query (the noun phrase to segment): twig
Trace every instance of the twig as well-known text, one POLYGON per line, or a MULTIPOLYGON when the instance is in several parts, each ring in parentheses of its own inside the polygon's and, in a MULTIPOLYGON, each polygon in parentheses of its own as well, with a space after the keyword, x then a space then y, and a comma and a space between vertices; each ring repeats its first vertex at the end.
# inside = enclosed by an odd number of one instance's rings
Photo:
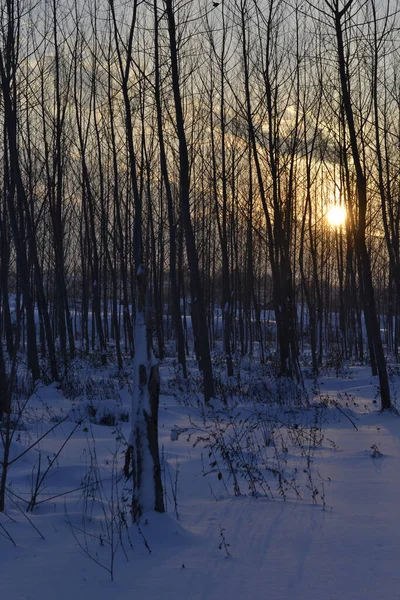
POLYGON ((44 541, 45 539, 45 538, 38 528, 37 528, 33 522, 26 513, 26 512, 21 509, 15 501, 11 498, 10 499, 11 501, 14 505, 28 521, 33 528, 39 535, 44 541))
POLYGON ((3 535, 0 531, 0 535, 1 535, 7 539, 12 542, 12 543, 15 547, 17 546, 13 538, 12 537, 3 525, 4 524, 0 523, 0 527, 4 532, 4 534, 3 535))
POLYGON ((339 405, 338 402, 333 399, 331 399, 331 401, 333 405, 341 414, 347 418, 352 425, 357 432, 359 430, 353 420, 349 417, 339 405))

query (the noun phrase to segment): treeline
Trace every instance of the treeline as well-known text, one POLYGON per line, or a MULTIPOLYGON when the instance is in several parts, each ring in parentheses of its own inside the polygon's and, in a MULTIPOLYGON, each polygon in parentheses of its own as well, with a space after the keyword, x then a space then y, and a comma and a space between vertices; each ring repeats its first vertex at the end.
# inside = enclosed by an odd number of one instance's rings
POLYGON ((0 397, 6 399, 9 378, 19 352, 25 352, 32 378, 61 379, 75 355, 97 353, 104 365, 112 359, 122 369, 126 356, 133 356, 137 269, 146 265, 156 353, 163 359, 167 342, 175 341, 178 361, 186 375, 186 353, 195 351, 204 380, 205 400, 215 395, 210 351, 221 337, 229 376, 234 372, 234 353, 258 355, 263 362, 273 359, 277 374, 301 380, 299 354, 309 352, 312 369, 316 376, 328 353, 334 351, 343 359, 369 360, 374 374, 379 374, 383 408, 391 406, 385 353, 398 358, 400 302, 400 109, 398 15, 396 2, 372 0, 318 0, 314 3, 278 0, 226 0, 215 7, 213 2, 80 0, 0 0, 0 126, 3 143, 0 152, 0 326, 0 397), (346 206, 347 219, 336 228, 326 218, 331 204, 346 206), (194 339, 186 335, 189 316, 194 339))

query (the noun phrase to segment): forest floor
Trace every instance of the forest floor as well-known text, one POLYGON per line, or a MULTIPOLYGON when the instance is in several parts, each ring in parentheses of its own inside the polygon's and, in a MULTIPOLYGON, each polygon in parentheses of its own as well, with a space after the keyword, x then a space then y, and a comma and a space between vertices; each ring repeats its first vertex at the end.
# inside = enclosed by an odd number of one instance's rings
MULTIPOLYGON (((257 404, 251 397, 249 380, 237 396, 228 397, 228 407, 216 401, 211 409, 203 409, 192 384, 181 383, 171 364, 162 365, 162 394, 160 404, 160 443, 167 514, 145 513, 139 527, 131 526, 128 514, 129 490, 121 475, 125 439, 128 435, 129 382, 116 382, 107 371, 86 372, 86 384, 79 390, 80 372, 68 390, 50 386, 37 388, 24 408, 10 452, 16 457, 49 429, 56 427, 9 468, 6 513, 0 516, 0 589, 3 600, 79 600, 83 599, 216 600, 290 600, 395 600, 400 597, 400 508, 400 417, 393 413, 380 413, 376 379, 366 367, 352 367, 340 375, 322 377, 309 406, 293 405, 281 394, 280 405, 269 402, 269 389, 257 387, 257 404), (36 506, 28 514, 25 509, 36 494, 36 506)), ((400 376, 392 376, 393 391, 400 390, 400 376)))

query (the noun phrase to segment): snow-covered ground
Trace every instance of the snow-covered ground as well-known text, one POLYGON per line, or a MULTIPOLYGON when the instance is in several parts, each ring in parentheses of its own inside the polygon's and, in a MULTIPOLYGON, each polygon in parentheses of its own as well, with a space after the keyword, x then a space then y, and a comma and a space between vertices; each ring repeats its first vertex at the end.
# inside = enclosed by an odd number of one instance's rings
MULTIPOLYGON (((160 405, 160 442, 167 507, 167 514, 145 514, 139 528, 130 524, 123 498, 130 495, 120 471, 123 464, 124 438, 128 436, 127 414, 130 403, 128 384, 114 382, 93 372, 83 395, 66 394, 54 386, 38 388, 28 403, 11 449, 15 457, 50 428, 56 426, 41 442, 10 466, 6 514, 0 515, 0 565, 1 599, 9 600, 149 599, 200 600, 262 599, 283 600, 394 600, 400 596, 400 523, 399 514, 400 478, 400 418, 393 413, 382 414, 376 401, 377 383, 366 368, 350 369, 351 378, 326 377, 320 381, 320 395, 311 408, 256 406, 249 400, 228 410, 217 403, 209 412, 196 405, 195 396, 179 383, 168 365, 162 367, 162 395, 160 405), (215 443, 219 431, 228 440, 231 428, 224 429, 229 419, 234 420, 237 435, 245 419, 257 413, 258 424, 268 420, 267 435, 276 436, 264 446, 261 454, 273 467, 259 485, 270 485, 268 497, 252 494, 244 466, 247 460, 255 468, 251 450, 256 442, 248 443, 241 467, 235 468, 241 495, 234 495, 234 480, 215 443), (37 494, 37 504, 31 513, 24 512, 36 486, 38 467, 42 475, 51 466, 37 494), (287 484, 280 482, 278 470, 288 478, 287 484), (308 434, 311 430, 314 442, 307 445, 308 434), (297 431, 304 435, 297 446, 297 431)), ((393 389, 399 388, 399 377, 393 377, 393 389)))

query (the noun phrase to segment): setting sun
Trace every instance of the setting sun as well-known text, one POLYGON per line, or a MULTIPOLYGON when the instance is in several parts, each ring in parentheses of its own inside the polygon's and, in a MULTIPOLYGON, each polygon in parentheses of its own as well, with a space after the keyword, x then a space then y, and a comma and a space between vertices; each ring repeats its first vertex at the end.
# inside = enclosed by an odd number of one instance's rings
POLYGON ((326 216, 328 223, 333 227, 338 227, 342 226, 345 222, 346 218, 346 208, 342 205, 337 204, 329 207, 326 216))

